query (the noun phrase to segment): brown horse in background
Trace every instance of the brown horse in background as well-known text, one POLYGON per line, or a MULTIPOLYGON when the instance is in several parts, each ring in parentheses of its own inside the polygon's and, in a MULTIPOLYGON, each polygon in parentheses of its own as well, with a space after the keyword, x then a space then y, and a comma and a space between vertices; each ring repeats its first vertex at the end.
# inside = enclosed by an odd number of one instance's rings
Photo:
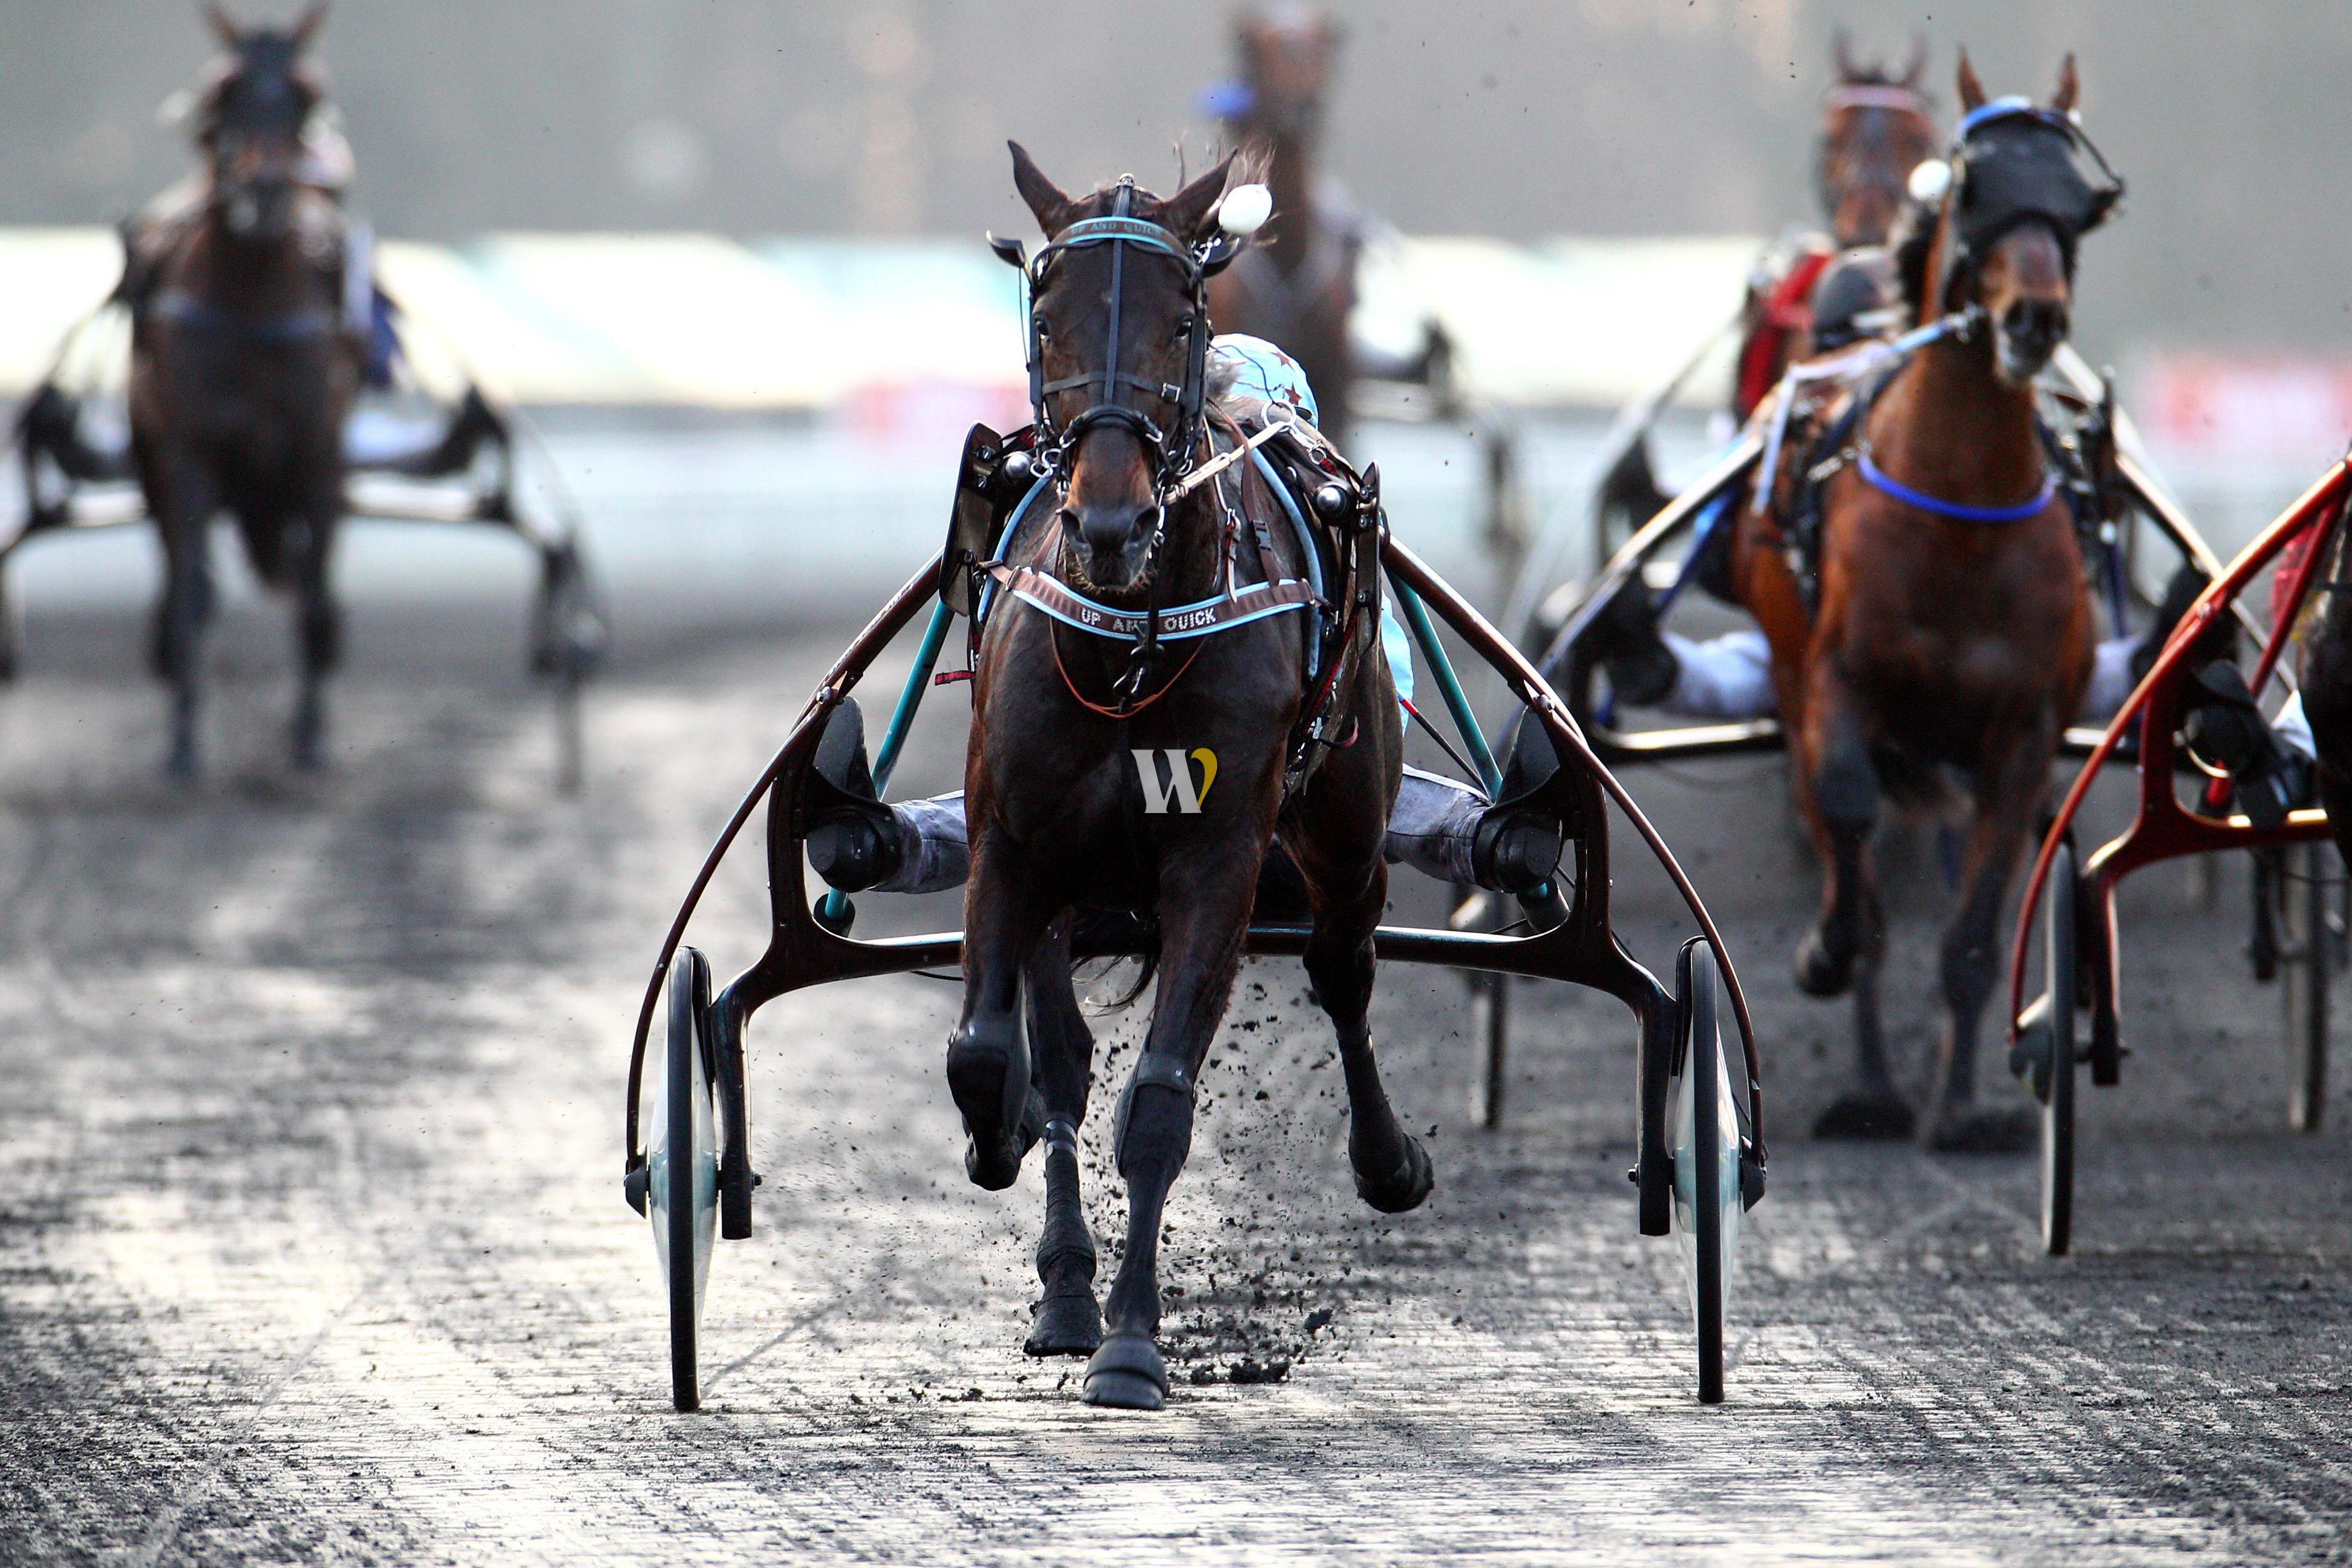
POLYGON ((1319 156, 1325 102, 1343 31, 1328 14, 1318 10, 1273 17, 1246 12, 1235 23, 1242 68, 1239 102, 1230 107, 1226 124, 1235 145, 1263 148, 1272 158, 1266 183, 1274 199, 1273 214, 1252 246, 1210 284, 1210 311, 1218 331, 1252 334, 1273 342, 1298 362, 1318 398, 1320 430, 1344 451, 1348 446, 1349 400, 1357 375, 1348 332, 1363 238, 1351 217, 1330 194, 1320 190, 1319 156))
POLYGON ((1837 79, 1822 97, 1823 121, 1816 145, 1815 192, 1831 228, 1826 235, 1810 235, 1761 261, 1748 288, 1733 399, 1733 416, 1744 422, 1792 362, 1809 353, 1815 286, 1842 252, 1884 244, 1905 205, 1910 174, 1939 144, 1931 100, 1920 83, 1928 58, 1924 39, 1916 43, 1910 58, 1900 72, 1880 62, 1858 63, 1848 35, 1841 28, 1832 46, 1837 79))
MULTIPOLYGON (((1817 1136, 1906 1136, 1913 1120, 1888 1068, 1876 992, 1885 933, 1869 847, 1883 795, 1907 803, 1935 798, 1954 777, 1966 781, 1972 804, 1956 914, 1943 937, 1940 980, 1948 1013, 1927 1134, 1937 1147, 2013 1147, 2027 1135, 2026 1120, 1973 1109, 1979 1025, 1995 977, 1997 925, 2008 879, 2046 795, 2050 766, 2088 682, 2093 631, 2085 570, 2068 504, 2050 482, 2031 384, 2069 331, 2076 242, 2120 193, 2092 191, 2074 171, 2076 76, 2070 55, 2047 110, 2000 107, 1960 144, 1956 178, 1905 278, 1924 322, 1958 315, 1966 325, 1915 353, 1871 393, 1845 463, 1822 493, 1816 609, 1789 563, 1793 483, 1743 517, 1734 561, 1739 595, 1770 638, 1780 710, 1791 738, 1799 804, 1826 863, 1822 911, 1797 958, 1800 987, 1820 997, 1854 991, 1859 1083, 1820 1119, 1817 1136)), ((1958 72, 1960 101, 1973 114, 1987 100, 1964 55, 1958 72)))
POLYGON ((159 258, 134 321, 129 401, 134 466, 165 550, 165 581, 152 642, 152 663, 173 689, 170 773, 184 778, 197 772, 202 637, 214 596, 208 549, 212 519, 224 509, 236 519, 251 564, 263 584, 297 598, 301 684, 292 727, 292 756, 304 768, 322 760, 325 676, 336 660, 339 624, 327 581, 333 538, 344 508, 343 427, 357 390, 362 347, 344 324, 341 218, 326 197, 300 184, 303 130, 320 99, 320 86, 303 58, 325 13, 315 3, 291 28, 239 28, 214 6, 205 15, 226 51, 197 108, 198 138, 209 165, 203 204, 159 258))

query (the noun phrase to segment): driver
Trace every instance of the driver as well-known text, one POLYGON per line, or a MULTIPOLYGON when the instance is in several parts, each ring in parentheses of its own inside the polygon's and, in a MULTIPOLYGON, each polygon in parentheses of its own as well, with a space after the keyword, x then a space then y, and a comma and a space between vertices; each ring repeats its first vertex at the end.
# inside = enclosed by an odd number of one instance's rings
MULTIPOLYGON (((887 805, 877 800, 865 753, 861 716, 854 700, 844 700, 830 721, 814 761, 815 773, 831 786, 805 841, 811 865, 828 885, 843 891, 932 892, 956 887, 968 877, 969 858, 962 791, 887 805)), ((1473 884, 1507 894, 1532 895, 1552 879, 1565 844, 1560 824, 1547 815, 1517 805, 1491 804, 1475 789, 1454 779, 1406 766, 1388 828, 1386 857, 1452 884, 1473 884)), ((1318 420, 1315 396, 1296 360, 1264 340, 1233 333, 1214 339, 1210 351, 1209 393, 1216 402, 1285 404, 1312 424, 1318 420)), ((1381 641, 1409 723, 1414 674, 1407 634, 1383 604, 1381 641)))

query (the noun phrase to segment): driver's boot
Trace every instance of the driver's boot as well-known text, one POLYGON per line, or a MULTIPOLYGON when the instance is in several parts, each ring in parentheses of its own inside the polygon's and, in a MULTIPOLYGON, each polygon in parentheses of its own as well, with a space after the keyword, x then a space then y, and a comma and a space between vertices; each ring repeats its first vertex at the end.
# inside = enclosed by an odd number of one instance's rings
POLYGON ((812 825, 804 843, 812 867, 828 886, 845 892, 864 891, 895 874, 903 863, 904 849, 891 809, 879 802, 865 748, 861 710, 855 699, 845 698, 831 715, 814 759, 808 781, 812 825))
POLYGON ((2270 829, 2283 823, 2290 811, 2311 801, 2315 778, 2311 760, 2282 741, 2269 726, 2239 669, 2227 659, 2216 659, 2196 670, 2183 704, 2189 710, 2182 731, 2195 752, 2228 771, 2236 805, 2256 828, 2270 829))

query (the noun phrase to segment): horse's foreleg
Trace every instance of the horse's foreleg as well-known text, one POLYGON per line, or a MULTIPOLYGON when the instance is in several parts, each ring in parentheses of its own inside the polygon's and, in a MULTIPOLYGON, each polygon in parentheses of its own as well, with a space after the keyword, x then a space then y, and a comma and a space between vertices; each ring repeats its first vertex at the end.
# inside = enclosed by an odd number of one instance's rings
POLYGON ((949 1085, 967 1131, 966 1170, 974 1184, 995 1192, 1016 1181, 1024 1157, 1042 1130, 1032 1114, 1032 1066, 1018 1012, 1022 975, 1052 913, 1043 894, 1019 869, 1001 834, 984 826, 974 838, 971 874, 967 886, 964 949, 965 992, 961 1016, 950 1039, 946 1064, 949 1085))
POLYGON ((1165 1402, 1166 1368, 1155 1342, 1160 1312, 1157 1254, 1166 1198, 1190 1152, 1197 1074, 1225 1008, 1239 960, 1261 855, 1230 842, 1207 845, 1162 867, 1160 903, 1162 951, 1152 1022, 1141 1054, 1120 1099, 1115 1126, 1115 1159, 1128 1189, 1129 1209, 1124 1253, 1107 1300, 1108 1333, 1087 1367, 1085 1396, 1089 1404, 1156 1410, 1165 1402))
POLYGON ((1878 978, 1885 948, 1883 913, 1873 879, 1870 848, 1880 805, 1880 783, 1851 695, 1834 676, 1824 672, 1811 691, 1807 729, 1801 741, 1801 791, 1809 820, 1824 852, 1824 899, 1819 921, 1799 947, 1796 983, 1809 994, 1825 997, 1853 991, 1857 1082, 1816 1121, 1814 1135, 1828 1138, 1898 1138, 1909 1135, 1914 1121, 1889 1072, 1878 1001, 1878 978))
POLYGON ((1979 773, 1974 792, 1975 806, 1963 862, 1958 909, 1941 942, 1940 975, 1948 1013, 1941 1046, 1941 1068, 1929 1129, 1929 1139, 1937 1147, 1974 1150, 2022 1149, 2032 1139, 2031 1115, 2022 1105, 1987 1113, 1974 1110, 1976 1060, 1983 1013, 2000 974, 1999 929, 2013 868, 2042 804, 2057 727, 2053 720, 1997 739, 1997 748, 1979 773))
POLYGON ((1090 1354, 1102 1341, 1102 1323, 1093 1288, 1098 1257, 1081 1204, 1076 1134, 1087 1110, 1093 1041, 1076 995, 1071 971, 1072 915, 1066 912, 1048 925, 1024 969, 1024 984, 1034 1079, 1043 1103, 1046 1208, 1034 1258, 1043 1290, 1033 1330, 1024 1348, 1029 1355, 1090 1354))
POLYGON ((325 728, 325 684, 327 676, 341 661, 341 613, 332 597, 330 578, 332 541, 338 519, 334 505, 315 500, 304 520, 296 525, 301 531, 290 566, 298 604, 298 640, 300 668, 299 694, 292 729, 293 759, 298 767, 308 770, 321 765, 325 728))
POLYGON ((165 555, 164 582, 152 632, 150 658, 157 674, 170 684, 170 740, 165 771, 175 779, 194 778, 199 767, 198 734, 203 633, 211 609, 209 530, 215 500, 208 479, 192 465, 183 465, 170 497, 157 504, 157 520, 165 555))

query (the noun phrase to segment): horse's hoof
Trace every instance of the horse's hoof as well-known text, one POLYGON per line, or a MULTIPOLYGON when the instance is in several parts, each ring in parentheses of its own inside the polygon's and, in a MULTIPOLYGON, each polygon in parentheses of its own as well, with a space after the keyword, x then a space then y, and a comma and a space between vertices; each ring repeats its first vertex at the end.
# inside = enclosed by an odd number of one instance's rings
POLYGON ((965 1165, 971 1182, 987 1191, 1003 1190, 1016 1181, 1028 1143, 1022 1137, 1031 1096, 1029 1058, 1017 1019, 1006 1015, 972 1020, 951 1037, 947 1065, 950 1088, 969 1135, 965 1165))
POLYGON ((1047 1296, 1037 1305, 1033 1331, 1023 1346, 1025 1354, 1034 1357, 1093 1354, 1104 1342, 1099 1307, 1091 1292, 1047 1296))
POLYGON ((1962 1106, 1949 1110, 1936 1119, 1928 1131, 1926 1146, 1937 1152, 1984 1154, 2016 1154, 2031 1151, 2038 1138, 2038 1113, 2032 1108, 2018 1106, 1990 1108, 1962 1106))
POLYGON ((1409 1212, 1423 1205, 1433 1188, 1433 1165, 1420 1140, 1404 1133, 1405 1154, 1397 1168, 1383 1180, 1370 1180, 1359 1170, 1355 1175, 1356 1189, 1362 1199, 1374 1209, 1390 1215, 1409 1212))
POLYGON ((1840 1096, 1817 1119, 1811 1131, 1814 1139, 1828 1141, 1899 1141, 1912 1137, 1916 1118, 1910 1107, 1892 1091, 1854 1090, 1840 1096))
POLYGON ((1169 1385, 1163 1359, 1150 1337, 1128 1331, 1109 1335, 1093 1353, 1085 1375, 1083 1398, 1089 1405, 1112 1408, 1154 1411, 1163 1408, 1169 1385))
POLYGON ((1817 930, 1808 933, 1801 944, 1795 960, 1795 982, 1801 992, 1817 998, 1833 998, 1846 993, 1853 982, 1854 964, 1852 953, 1842 957, 1832 954, 1817 930))

